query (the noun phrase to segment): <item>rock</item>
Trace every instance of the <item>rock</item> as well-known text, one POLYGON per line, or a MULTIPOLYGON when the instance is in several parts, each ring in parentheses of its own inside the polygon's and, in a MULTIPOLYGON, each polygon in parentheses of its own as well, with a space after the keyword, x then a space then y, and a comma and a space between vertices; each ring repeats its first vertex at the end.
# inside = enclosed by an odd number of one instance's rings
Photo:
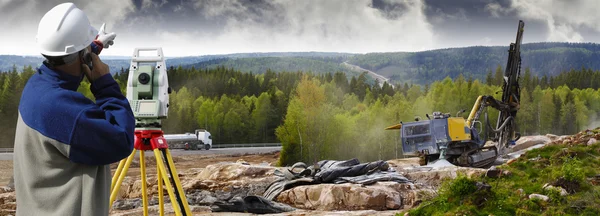
POLYGON ((13 192, 14 190, 15 189, 7 186, 0 186, 0 194, 3 193, 13 192))
MULTIPOLYGON (((146 188, 147 196, 150 197, 158 194, 158 185, 157 187, 158 181, 156 177, 157 176, 148 176, 146 179, 146 188)), ((139 180, 134 181, 129 188, 128 193, 126 197, 129 198, 141 198, 142 196, 142 183, 141 179, 137 179, 139 180)), ((163 183, 163 192, 164 194, 168 194, 168 192, 165 185, 163 183)), ((124 183, 121 187, 125 186, 125 184, 124 183)), ((120 191, 124 190, 122 188, 120 191)), ((132 182, 133 180, 129 181, 132 182)))
POLYGON ((236 162, 236 163, 246 165, 250 165, 250 164, 242 159, 238 159, 236 162))
MULTIPOLYGON (((202 169, 194 169, 188 170, 180 178, 183 190, 187 192, 188 201, 195 204, 210 205, 218 200, 227 200, 234 196, 261 195, 269 184, 278 178, 272 174, 276 167, 250 165, 239 163, 223 163, 210 165, 202 169)), ((141 180, 135 180, 126 178, 121 185, 121 199, 141 198, 141 192, 142 184, 141 180)), ((157 176, 148 176, 146 179, 148 197, 153 197, 158 195, 157 176)), ((122 203, 121 208, 128 208, 132 203, 122 203)), ((163 186, 163 195, 168 198, 168 191, 163 186)), ((158 200, 153 198, 148 201, 151 206, 153 202, 158 203, 158 200)))
POLYGON ((491 191, 491 186, 485 183, 479 182, 476 183, 477 191, 487 191, 487 192, 491 191))
POLYGON ((207 205, 207 206, 211 205, 218 200, 214 195, 212 192, 205 190, 194 190, 196 191, 189 192, 187 193, 188 203, 191 205, 207 205))
POLYGON ((276 199, 276 201, 293 206, 297 208, 328 211, 335 210, 375 210, 400 209, 402 206, 402 198, 400 193, 393 187, 402 187, 400 183, 392 182, 387 182, 381 185, 382 181, 372 185, 364 186, 349 183, 341 184, 323 184, 299 186, 282 192, 276 199))
POLYGON ((237 163, 223 163, 217 164, 209 165, 196 176, 195 179, 204 180, 222 181, 226 181, 239 180, 245 178, 259 178, 272 176, 275 169, 275 167, 266 166, 248 165, 237 163))
POLYGON ((117 195, 117 199, 123 199, 130 198, 129 194, 131 190, 131 188, 134 182, 134 179, 130 177, 126 176, 123 180, 120 186, 119 191, 117 195))
POLYGON ((558 135, 550 134, 548 134, 544 135, 552 141, 554 141, 558 139, 559 137, 558 135))
POLYGON ((432 189, 423 187, 419 184, 406 183, 386 182, 378 182, 373 185, 379 185, 387 187, 393 188, 394 190, 399 192, 402 198, 402 203, 403 209, 412 208, 417 206, 425 200, 428 200, 437 196, 437 191, 432 189))
POLYGON ((516 191, 517 195, 519 195, 521 197, 525 196, 524 190, 521 188, 516 191))
POLYGON ((408 158, 396 159, 386 161, 390 166, 400 172, 407 168, 411 168, 420 166, 419 164, 419 160, 421 160, 417 157, 412 157, 408 158))
POLYGON ((560 187, 555 187, 549 184, 545 184, 543 187, 544 190, 555 190, 559 192, 561 196, 565 196, 569 194, 568 193, 564 188, 560 187))
POLYGON ((12 216, 16 215, 16 210, 2 209, 0 209, 0 215, 3 215, 12 216))
POLYGON ((590 138, 588 142, 587 143, 588 146, 590 146, 598 142, 595 138, 590 138))
POLYGON ((11 179, 10 179, 8 184, 6 186, 12 189, 13 192, 15 188, 14 181, 14 176, 11 176, 11 179))
POLYGON ((0 204, 2 204, 12 202, 16 202, 16 197, 15 192, 10 192, 8 193, 4 193, 0 194, 0 204))
POLYGON ((538 144, 547 144, 553 141, 547 136, 537 135, 539 136, 527 136, 521 137, 517 142, 516 140, 516 145, 512 147, 510 152, 515 152, 520 150, 525 149, 538 144))
POLYGON ((16 202, 8 202, 0 205, 0 209, 5 210, 16 210, 16 202))
POLYGON ((121 210, 127 210, 136 208, 142 206, 142 199, 136 198, 137 199, 118 200, 115 201, 112 206, 114 208, 112 209, 121 210))
POLYGON ((420 169, 415 171, 410 171, 404 174, 408 179, 420 184, 429 185, 435 188, 439 187, 445 178, 455 179, 459 174, 463 174, 469 177, 474 177, 483 175, 486 173, 486 169, 477 168, 461 167, 442 167, 444 168, 424 170, 420 169))
POLYGON ((530 194, 529 197, 529 199, 539 199, 544 201, 548 201, 549 199, 549 197, 544 195, 538 194, 530 194))
POLYGON ((252 165, 247 165, 239 163, 220 163, 218 164, 208 165, 205 169, 193 176, 182 181, 182 187, 184 191, 188 191, 188 197, 193 204, 210 205, 217 201, 226 201, 235 196, 244 197, 250 195, 262 195, 268 186, 270 184, 278 179, 273 173, 277 168, 268 166, 252 165))
POLYGON ((498 170, 495 166, 491 166, 486 172, 485 176, 491 178, 497 178, 503 175, 503 170, 499 169, 498 170))

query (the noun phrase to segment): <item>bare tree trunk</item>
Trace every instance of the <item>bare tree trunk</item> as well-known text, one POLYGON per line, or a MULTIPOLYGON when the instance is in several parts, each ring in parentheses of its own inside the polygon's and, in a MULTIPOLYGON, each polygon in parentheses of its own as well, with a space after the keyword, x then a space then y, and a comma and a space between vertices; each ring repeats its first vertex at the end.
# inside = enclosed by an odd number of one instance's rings
POLYGON ((303 155, 303 149, 302 138, 299 128, 298 124, 296 124, 297 128, 298 135, 300 140, 300 158, 302 161, 303 155))

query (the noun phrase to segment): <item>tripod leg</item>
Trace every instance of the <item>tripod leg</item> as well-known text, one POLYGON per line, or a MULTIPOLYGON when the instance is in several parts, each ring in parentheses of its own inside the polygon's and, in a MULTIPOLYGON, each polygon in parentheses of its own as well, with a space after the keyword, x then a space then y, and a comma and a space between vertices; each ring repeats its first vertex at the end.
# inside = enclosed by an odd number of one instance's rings
POLYGON ((167 164, 169 168, 169 171, 171 171, 171 176, 174 182, 177 191, 176 192, 179 196, 179 203, 181 207, 185 210, 186 215, 192 215, 190 210, 189 207, 185 193, 182 189, 182 187, 173 161, 169 149, 163 149, 163 154, 167 160, 167 164))
POLYGON ((110 186, 111 193, 114 188, 116 182, 121 172, 126 161, 126 157, 125 159, 121 160, 118 165, 117 169, 116 169, 114 174, 113 175, 111 182, 111 188, 110 186))
POLYGON ((180 210, 178 205, 175 203, 176 199, 175 195, 174 194, 173 188, 169 180, 164 163, 164 162, 159 151, 159 149, 154 149, 155 158, 157 163, 158 169, 160 169, 162 178, 166 186, 169 196, 172 205, 176 215, 181 216, 181 210, 180 210))
POLYGON ((111 192, 110 200, 109 205, 109 209, 110 209, 120 189, 120 187, 124 178, 126 175, 129 167, 133 158, 134 158, 136 151, 136 149, 134 149, 132 153, 127 159, 124 166, 122 171, 121 171, 116 183, 115 182, 115 186, 111 192))
POLYGON ((144 216, 148 216, 148 210, 147 191, 146 176, 145 161, 144 150, 140 150, 140 169, 141 173, 142 193, 143 214, 144 216))
POLYGON ((162 186, 163 184, 161 170, 157 168, 157 175, 158 187, 159 205, 159 212, 160 216, 164 216, 164 201, 163 188, 162 186))

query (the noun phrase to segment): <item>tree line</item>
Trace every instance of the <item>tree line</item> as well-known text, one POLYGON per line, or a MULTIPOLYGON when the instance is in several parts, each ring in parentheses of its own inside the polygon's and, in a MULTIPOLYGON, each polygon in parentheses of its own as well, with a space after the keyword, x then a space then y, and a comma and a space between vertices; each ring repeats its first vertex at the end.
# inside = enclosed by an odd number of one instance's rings
MULTIPOLYGON (((366 74, 349 77, 343 72, 323 73, 273 71, 269 70, 261 74, 247 73, 221 66, 207 69, 168 67, 169 84, 174 90, 170 97, 170 116, 162 123, 165 133, 186 133, 201 128, 211 132, 215 143, 281 142, 288 146, 284 151, 291 151, 288 147, 294 145, 299 154, 282 160, 287 163, 299 160, 307 161, 327 156, 342 158, 354 155, 362 155, 360 159, 390 158, 399 155, 401 151, 396 148, 397 133, 382 130, 387 126, 435 111, 454 113, 461 109, 470 109, 478 95, 484 94, 493 95, 500 90, 502 68, 483 82, 472 78, 466 78, 461 75, 453 80, 448 78, 423 86, 405 84, 394 88, 386 83, 381 86, 371 84, 366 74), (329 146, 323 149, 307 150, 319 146, 329 146), (342 151, 337 150, 342 145, 342 151)), ((517 118, 522 133, 526 135, 540 133, 570 134, 596 124, 596 119, 599 109, 599 94, 590 78, 599 76, 600 72, 584 69, 564 72, 571 75, 561 75, 547 79, 524 75, 521 80, 523 88, 521 109, 517 118)), ((0 147, 12 147, 14 141, 15 125, 20 94, 26 82, 36 71, 30 67, 24 67, 21 73, 15 69, 0 74, 0 147)), ((123 69, 113 75, 125 93, 129 71, 123 69)), ((77 90, 93 101, 93 96, 89 90, 89 84, 85 79, 77 90)), ((489 111, 491 121, 495 121, 494 110, 489 111)))
MULTIPOLYGON (((466 77, 472 76, 476 79, 484 80, 486 74, 482 72, 500 65, 505 66, 508 57, 507 46, 475 46, 471 47, 452 48, 415 52, 377 53, 369 53, 362 55, 355 55, 348 58, 348 62, 376 72, 396 82, 411 82, 424 85, 448 76, 454 79, 460 74, 466 77)), ((600 58, 600 44, 588 43, 565 43, 543 42, 541 43, 530 43, 522 44, 521 48, 523 69, 529 67, 534 74, 540 76, 557 76, 564 71, 583 66, 595 70, 600 69, 600 61, 596 60, 600 58)))

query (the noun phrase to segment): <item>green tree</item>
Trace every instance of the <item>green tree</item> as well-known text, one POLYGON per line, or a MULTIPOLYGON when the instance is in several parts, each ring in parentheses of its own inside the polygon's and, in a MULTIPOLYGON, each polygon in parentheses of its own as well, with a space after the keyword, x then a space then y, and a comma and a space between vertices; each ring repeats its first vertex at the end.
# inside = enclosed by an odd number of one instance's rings
POLYGON ((501 66, 502 65, 498 65, 495 72, 494 79, 494 85, 497 85, 502 86, 504 82, 503 80, 504 74, 503 70, 501 66))
POLYGON ((554 97, 553 92, 548 90, 544 92, 540 104, 540 106, 544 108, 540 110, 540 131, 542 134, 553 133, 554 133, 553 127, 554 128, 558 125, 555 125, 555 119, 557 119, 556 112, 556 107, 553 99, 554 97))
POLYGON ((263 92, 258 98, 256 102, 256 109, 254 109, 252 113, 252 117, 257 137, 256 136, 258 142, 267 142, 269 130, 268 125, 269 118, 272 114, 272 107, 269 94, 263 92))

